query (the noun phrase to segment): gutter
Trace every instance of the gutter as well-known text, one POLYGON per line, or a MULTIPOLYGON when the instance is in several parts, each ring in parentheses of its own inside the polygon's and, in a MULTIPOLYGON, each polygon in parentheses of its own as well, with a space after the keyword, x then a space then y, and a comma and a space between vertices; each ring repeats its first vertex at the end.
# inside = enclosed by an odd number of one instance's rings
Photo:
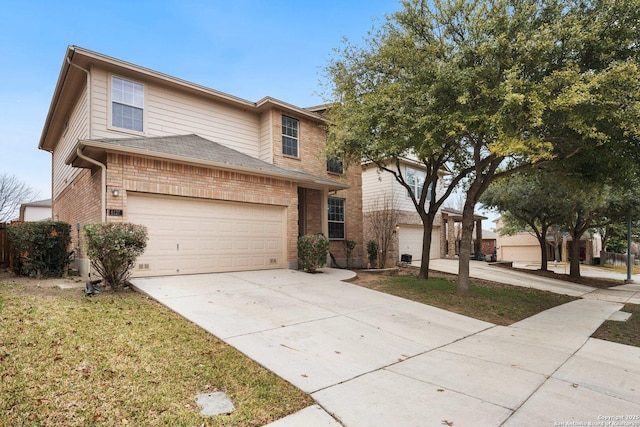
MULTIPOLYGON (((213 161, 201 160, 159 152, 152 152, 146 149, 120 146, 115 146, 109 143, 87 140, 79 141, 78 150, 80 150, 80 146, 89 147, 104 150, 107 152, 117 152, 161 159, 176 162, 242 172, 252 175, 265 176, 283 179, 291 181, 313 185, 317 188, 320 187, 333 187, 334 190, 347 189, 351 187, 349 185, 333 181, 321 179, 304 173, 299 171, 287 171, 259 170, 253 168, 213 161)), ((72 164, 73 158, 72 152, 66 160, 66 164, 72 164)), ((105 166, 95 160, 90 162, 95 165, 105 166)), ((86 156, 78 156, 86 161, 86 156)))
POLYGON ((83 154, 80 145, 76 149, 76 155, 80 158, 88 162, 101 168, 101 183, 102 181, 101 190, 101 220, 104 224, 106 221, 106 165, 88 157, 83 154))

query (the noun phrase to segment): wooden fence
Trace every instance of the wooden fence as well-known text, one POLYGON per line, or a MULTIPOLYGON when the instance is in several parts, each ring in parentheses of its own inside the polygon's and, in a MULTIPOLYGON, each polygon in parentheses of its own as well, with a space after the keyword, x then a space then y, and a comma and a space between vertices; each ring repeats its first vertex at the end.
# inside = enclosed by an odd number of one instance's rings
POLYGON ((7 223, 0 223, 0 268, 5 268, 9 266, 10 260, 10 254, 8 237, 7 230, 7 223))
MULTIPOLYGON (((625 254, 606 252, 605 255, 605 264, 609 264, 619 266, 623 266, 627 264, 627 255, 625 254)), ((635 257, 632 253, 631 258, 631 264, 635 264, 635 257)))

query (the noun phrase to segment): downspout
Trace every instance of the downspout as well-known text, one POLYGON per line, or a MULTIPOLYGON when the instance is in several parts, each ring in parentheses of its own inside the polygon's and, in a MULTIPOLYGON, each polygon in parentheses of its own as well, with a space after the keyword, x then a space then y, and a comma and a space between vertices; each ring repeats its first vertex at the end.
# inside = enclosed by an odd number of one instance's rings
MULTIPOLYGON (((103 164, 84 155, 81 150, 80 146, 78 146, 76 152, 78 157, 88 162, 101 168, 101 221, 106 223, 106 165, 103 164)), ((92 109, 91 94, 91 75, 90 71, 72 62, 67 55, 66 60, 69 65, 73 66, 86 73, 87 77, 87 104, 88 112, 87 110, 88 117, 87 124, 88 138, 90 139, 92 135, 92 126, 91 113, 92 109)))
POLYGON ((88 157, 83 154, 79 145, 76 150, 76 153, 78 157, 88 162, 101 168, 101 179, 102 183, 101 188, 101 220, 103 223, 106 222, 106 165, 88 157))

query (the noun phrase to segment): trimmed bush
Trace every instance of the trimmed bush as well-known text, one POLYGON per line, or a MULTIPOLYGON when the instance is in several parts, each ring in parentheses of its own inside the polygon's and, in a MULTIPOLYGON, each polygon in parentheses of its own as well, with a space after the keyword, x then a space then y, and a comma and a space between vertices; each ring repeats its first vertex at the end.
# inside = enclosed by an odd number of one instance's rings
POLYGON ((13 261, 13 270, 15 274, 40 278, 45 277, 61 277, 66 273, 70 260, 69 246, 71 241, 70 232, 72 227, 68 223, 48 220, 50 221, 28 222, 11 224, 7 227, 8 237, 12 247, 13 261))
POLYGON ((370 240, 367 244, 367 251, 369 263, 372 268, 376 266, 378 255, 378 245, 376 241, 374 240, 370 240))
POLYGON ((144 252, 148 238, 146 226, 127 223, 101 223, 86 225, 82 228, 86 243, 86 251, 92 266, 104 280, 105 284, 110 286, 115 291, 120 290, 127 281, 137 258, 144 252))
POLYGON ((350 268, 350 265, 351 255, 356 246, 356 242, 354 240, 346 239, 344 240, 343 241, 343 245, 345 250, 345 254, 347 259, 347 268, 350 268))
POLYGON ((310 273, 314 272, 319 268, 325 266, 329 248, 329 240, 321 234, 311 235, 303 236, 298 239, 298 253, 299 267, 304 270, 310 273))

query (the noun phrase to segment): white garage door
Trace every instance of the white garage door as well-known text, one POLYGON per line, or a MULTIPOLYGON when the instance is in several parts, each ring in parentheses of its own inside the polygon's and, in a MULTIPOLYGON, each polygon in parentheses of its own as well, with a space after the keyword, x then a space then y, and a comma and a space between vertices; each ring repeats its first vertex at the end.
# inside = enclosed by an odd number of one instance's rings
POLYGON ((500 257, 500 261, 532 262, 540 262, 541 256, 539 247, 531 246, 508 246, 502 245, 498 251, 500 257))
POLYGON ((203 200, 177 197, 154 196, 128 193, 127 198, 127 217, 129 222, 147 226, 149 238, 145 253, 137 260, 133 276, 138 277, 281 268, 286 268, 286 222, 285 207, 203 200))
MULTIPOLYGON (((423 226, 404 225, 400 225, 398 230, 399 248, 399 257, 403 254, 408 254, 412 255, 412 260, 417 261, 422 259, 422 248, 423 226)), ((430 251, 430 257, 431 259, 440 257, 440 229, 435 227, 432 231, 432 235, 430 251)))

